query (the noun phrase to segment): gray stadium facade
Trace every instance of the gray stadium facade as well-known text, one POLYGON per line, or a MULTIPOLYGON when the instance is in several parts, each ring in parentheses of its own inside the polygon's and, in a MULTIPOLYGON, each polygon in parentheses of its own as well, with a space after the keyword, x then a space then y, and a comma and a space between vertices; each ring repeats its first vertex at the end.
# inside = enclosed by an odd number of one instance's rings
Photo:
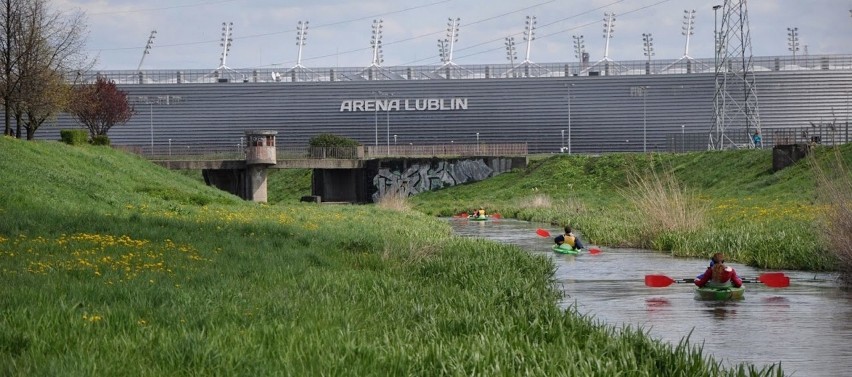
MULTIPOLYGON (((271 70, 103 72, 95 73, 117 82, 135 104, 137 113, 129 123, 112 128, 108 133, 114 145, 135 146, 144 153, 161 153, 196 148, 240 148, 246 130, 276 130, 278 146, 305 146, 310 138, 324 132, 352 138, 366 145, 426 145, 462 143, 527 143, 530 153, 551 153, 569 145, 573 153, 598 153, 628 151, 706 150, 713 121, 715 79, 713 58, 673 64, 669 61, 610 62, 604 66, 559 63, 521 66, 438 66, 306 69, 301 67, 282 72, 271 70)), ((849 141, 850 95, 852 91, 852 55, 821 56, 753 58, 760 124, 763 130, 807 129, 831 123, 832 138, 849 141)), ((66 114, 37 131, 38 139, 58 139, 59 130, 81 127, 66 114)), ((741 146, 748 143, 748 132, 742 124, 728 124, 726 135, 741 146)), ((764 144, 772 144, 771 136, 764 132, 764 144)), ((735 93, 743 88, 728 88, 735 93)))

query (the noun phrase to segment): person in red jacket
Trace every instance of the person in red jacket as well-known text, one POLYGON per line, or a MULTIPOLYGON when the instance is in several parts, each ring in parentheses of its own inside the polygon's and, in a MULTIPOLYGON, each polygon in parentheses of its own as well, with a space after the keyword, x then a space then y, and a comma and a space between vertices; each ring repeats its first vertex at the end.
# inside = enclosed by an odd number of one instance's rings
POLYGON ((735 270, 732 267, 725 265, 725 258, 723 253, 717 253, 712 257, 715 262, 712 266, 708 268, 700 279, 695 280, 695 284, 699 287, 707 286, 708 287, 741 287, 742 281, 737 275, 735 270))

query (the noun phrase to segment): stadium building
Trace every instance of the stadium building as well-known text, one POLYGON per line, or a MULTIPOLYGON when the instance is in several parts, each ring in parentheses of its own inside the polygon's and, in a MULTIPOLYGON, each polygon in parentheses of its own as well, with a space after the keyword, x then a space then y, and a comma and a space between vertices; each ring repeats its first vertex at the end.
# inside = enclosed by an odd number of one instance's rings
MULTIPOLYGON (((530 153, 595 153, 625 151, 678 151, 707 149, 714 126, 714 98, 717 81, 714 59, 691 59, 675 62, 658 60, 618 62, 606 61, 601 64, 578 63, 422 66, 350 68, 307 68, 298 66, 284 72, 270 69, 237 69, 95 72, 85 79, 92 81, 99 75, 116 82, 134 104, 136 113, 129 123, 113 127, 108 134, 114 145, 134 147, 146 155, 197 149, 239 150, 245 142, 245 130, 277 130, 279 146, 305 146, 313 135, 329 133, 352 138, 367 146, 526 143, 530 153)), ((749 147, 753 128, 761 127, 765 147, 777 141, 838 143, 849 141, 850 95, 852 91, 852 56, 846 55, 753 58, 753 75, 759 124, 728 124, 725 137, 731 147, 749 147)), ((37 132, 39 139, 58 139, 59 130, 80 127, 71 117, 63 115, 37 132)))

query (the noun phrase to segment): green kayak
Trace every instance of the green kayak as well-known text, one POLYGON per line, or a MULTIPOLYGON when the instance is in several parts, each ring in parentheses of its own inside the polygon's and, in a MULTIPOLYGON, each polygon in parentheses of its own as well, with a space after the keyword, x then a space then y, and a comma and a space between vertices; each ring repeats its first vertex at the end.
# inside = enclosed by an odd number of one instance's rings
POLYGON ((470 215, 469 220, 476 221, 485 221, 489 218, 486 216, 471 216, 470 215))
POLYGON ((575 255, 579 254, 583 250, 579 249, 576 249, 572 247, 571 247, 564 244, 560 245, 554 245, 552 246, 552 250, 557 253, 564 254, 575 255))
POLYGON ((731 300, 738 300, 743 299, 744 291, 744 287, 723 287, 719 288, 707 287, 700 288, 696 287, 694 291, 695 293, 694 298, 697 300, 722 301, 731 300))

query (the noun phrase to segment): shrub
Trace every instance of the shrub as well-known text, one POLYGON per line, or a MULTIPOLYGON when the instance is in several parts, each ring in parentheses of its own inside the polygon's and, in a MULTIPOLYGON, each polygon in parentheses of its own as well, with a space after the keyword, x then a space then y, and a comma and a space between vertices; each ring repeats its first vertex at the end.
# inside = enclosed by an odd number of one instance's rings
POLYGON ((309 144, 312 147, 356 147, 362 145, 355 140, 348 138, 328 133, 322 133, 310 139, 309 144))
POLYGON ((82 145, 88 143, 88 133, 86 130, 76 129, 70 130, 60 130, 60 140, 65 143, 71 145, 82 145))
POLYGON ((111 142, 110 141, 109 137, 106 135, 98 135, 92 138, 92 143, 93 145, 104 146, 109 146, 111 142))

